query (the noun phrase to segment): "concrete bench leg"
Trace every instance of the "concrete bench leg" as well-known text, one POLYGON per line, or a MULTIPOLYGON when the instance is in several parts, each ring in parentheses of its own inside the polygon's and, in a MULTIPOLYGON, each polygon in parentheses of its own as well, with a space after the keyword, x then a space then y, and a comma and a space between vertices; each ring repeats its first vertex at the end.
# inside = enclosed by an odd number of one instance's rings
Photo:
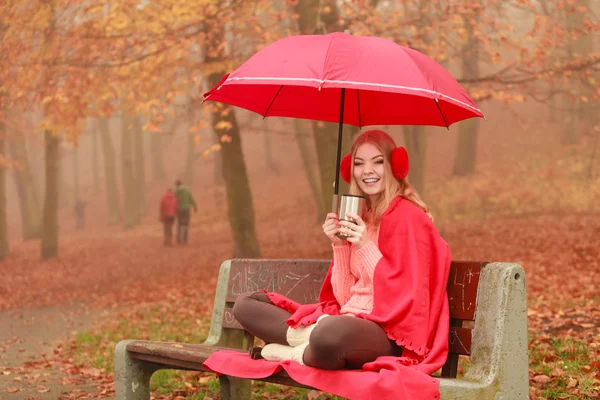
POLYGON ((126 349, 127 345, 133 340, 125 340, 118 343, 115 350, 115 396, 116 400, 150 400, 150 381, 151 375, 161 367, 149 362, 132 359, 126 349))
POLYGON ((251 391, 251 381, 247 379, 241 379, 222 375, 219 376, 220 386, 220 400, 249 400, 252 398, 251 391))

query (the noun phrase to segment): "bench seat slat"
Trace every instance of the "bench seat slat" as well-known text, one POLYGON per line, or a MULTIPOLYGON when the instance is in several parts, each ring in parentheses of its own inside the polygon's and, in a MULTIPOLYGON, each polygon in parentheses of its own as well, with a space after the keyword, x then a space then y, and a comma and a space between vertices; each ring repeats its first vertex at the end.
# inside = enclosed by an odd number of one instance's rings
MULTIPOLYGON (((239 351, 246 354, 246 351, 224 347, 202 345, 170 342, 135 341, 127 345, 127 350, 130 354, 132 358, 153 363, 178 368, 176 369, 210 372, 201 365, 215 352, 221 350, 239 351)), ((262 381, 296 387, 300 387, 312 389, 312 387, 300 384, 294 380, 284 371, 262 379, 253 379, 256 381, 262 381)))

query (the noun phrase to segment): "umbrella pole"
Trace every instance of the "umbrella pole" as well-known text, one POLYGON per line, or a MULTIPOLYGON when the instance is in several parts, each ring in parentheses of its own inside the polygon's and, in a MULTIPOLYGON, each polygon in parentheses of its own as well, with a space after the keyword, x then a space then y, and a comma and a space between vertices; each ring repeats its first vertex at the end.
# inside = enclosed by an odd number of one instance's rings
POLYGON ((341 153, 342 147, 343 125, 344 112, 345 94, 345 88, 341 88, 341 92, 340 109, 340 113, 338 131, 337 153, 335 178, 334 185, 334 193, 332 201, 332 212, 336 214, 338 213, 338 207, 339 177, 340 173, 341 153))

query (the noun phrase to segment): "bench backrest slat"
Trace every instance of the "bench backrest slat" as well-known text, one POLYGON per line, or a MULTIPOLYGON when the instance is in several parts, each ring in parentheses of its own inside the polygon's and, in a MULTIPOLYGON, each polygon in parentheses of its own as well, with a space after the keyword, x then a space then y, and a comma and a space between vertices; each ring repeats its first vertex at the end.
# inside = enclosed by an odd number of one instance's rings
POLYGON ((447 290, 449 298, 449 306, 451 318, 466 321, 466 320, 473 321, 475 317, 477 292, 481 268, 483 263, 479 262, 453 262, 451 268, 448 283, 447 290))
MULTIPOLYGON (((226 298, 226 304, 223 316, 223 329, 243 329, 233 316, 232 308, 235 301, 240 294, 264 289, 282 294, 293 300, 304 304, 318 302, 319 293, 330 264, 330 260, 313 260, 307 259, 297 260, 243 259, 234 259, 231 263, 231 267, 226 298)), ((442 376, 456 377, 458 355, 471 355, 472 328, 463 326, 463 321, 474 321, 476 317, 477 295, 480 272, 486 263, 480 262, 456 262, 452 262, 447 289, 451 322, 451 326, 449 334, 449 355, 447 363, 443 370, 442 376)))
POLYGON ((265 289, 271 292, 276 292, 303 304, 318 302, 318 298, 321 286, 329 267, 330 261, 324 260, 270 260, 236 259, 232 261, 226 302, 234 302, 239 294, 265 289))

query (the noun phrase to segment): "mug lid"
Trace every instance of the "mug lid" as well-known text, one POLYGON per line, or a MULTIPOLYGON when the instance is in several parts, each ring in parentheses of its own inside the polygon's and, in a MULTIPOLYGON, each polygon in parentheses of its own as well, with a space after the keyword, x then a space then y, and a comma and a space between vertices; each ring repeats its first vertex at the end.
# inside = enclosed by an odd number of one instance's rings
POLYGON ((361 195, 345 194, 343 194, 342 197, 353 197, 366 199, 366 197, 361 195))

